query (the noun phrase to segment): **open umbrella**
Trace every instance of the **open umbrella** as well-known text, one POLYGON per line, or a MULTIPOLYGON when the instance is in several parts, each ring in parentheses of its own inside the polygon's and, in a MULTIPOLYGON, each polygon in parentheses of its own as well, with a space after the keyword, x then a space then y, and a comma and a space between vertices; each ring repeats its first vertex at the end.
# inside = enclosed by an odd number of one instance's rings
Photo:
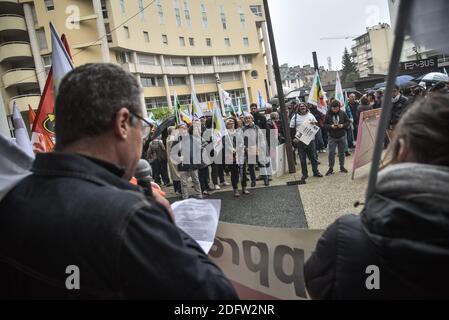
POLYGON ((162 135, 165 130, 166 130, 171 126, 175 126, 176 124, 176 120, 175 116, 172 116, 168 118, 159 125, 154 132, 151 138, 152 140, 162 135))
POLYGON ((396 78, 395 84, 401 87, 402 87, 408 82, 414 79, 412 76, 408 75, 401 75, 396 78))
POLYGON ((415 81, 428 82, 449 82, 449 78, 447 74, 436 72, 433 72, 429 73, 420 77, 416 78, 415 81))

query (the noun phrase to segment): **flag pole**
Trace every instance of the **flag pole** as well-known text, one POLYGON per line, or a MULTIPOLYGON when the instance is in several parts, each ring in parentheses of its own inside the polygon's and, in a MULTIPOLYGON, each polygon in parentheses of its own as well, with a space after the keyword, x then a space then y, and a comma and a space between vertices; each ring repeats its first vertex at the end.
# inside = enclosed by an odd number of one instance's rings
POLYGON ((376 140, 367 190, 366 195, 366 204, 374 194, 377 181, 377 177, 379 169, 379 164, 381 159, 386 131, 391 118, 392 104, 392 95, 396 77, 398 71, 400 58, 402 51, 407 25, 411 12, 415 0, 401 0, 399 6, 396 29, 395 30, 395 38, 389 68, 387 79, 387 84, 383 101, 381 117, 379 123, 379 128, 376 140))
POLYGON ((285 145, 287 156, 287 160, 289 169, 289 173, 296 173, 296 170, 292 145, 292 141, 289 128, 290 128, 289 119, 285 103, 281 77, 280 72, 278 57, 274 37, 271 18, 269 9, 268 0, 263 0, 266 21, 270 44, 270 49, 272 54, 273 66, 275 76, 278 95, 279 104, 281 112, 282 125, 284 133, 285 141, 285 145))

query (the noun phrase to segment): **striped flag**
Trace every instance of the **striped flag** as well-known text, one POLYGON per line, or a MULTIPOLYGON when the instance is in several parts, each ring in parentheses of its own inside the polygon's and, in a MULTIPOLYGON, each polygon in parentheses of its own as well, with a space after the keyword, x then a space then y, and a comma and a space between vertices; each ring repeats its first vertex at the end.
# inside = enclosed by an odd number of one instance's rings
POLYGON ((308 99, 308 103, 309 103, 318 107, 317 108, 321 113, 326 114, 327 112, 327 106, 326 99, 327 101, 326 93, 323 89, 321 83, 318 71, 318 69, 315 74, 315 78, 314 78, 312 87, 308 99))
POLYGON ((261 109, 265 107, 266 103, 264 99, 260 90, 258 90, 258 100, 259 108, 261 108, 261 109))

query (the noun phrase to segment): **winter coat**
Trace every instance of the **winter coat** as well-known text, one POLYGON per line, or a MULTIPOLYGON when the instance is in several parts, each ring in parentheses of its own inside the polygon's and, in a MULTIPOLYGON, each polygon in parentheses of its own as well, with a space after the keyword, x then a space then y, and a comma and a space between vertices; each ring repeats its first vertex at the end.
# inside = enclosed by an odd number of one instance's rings
POLYGON ((308 291, 313 299, 449 299, 449 211, 449 167, 407 163, 391 165, 380 172, 375 195, 369 200, 360 216, 352 215, 342 217, 332 224, 324 233, 316 246, 316 250, 305 265, 305 278, 308 291))

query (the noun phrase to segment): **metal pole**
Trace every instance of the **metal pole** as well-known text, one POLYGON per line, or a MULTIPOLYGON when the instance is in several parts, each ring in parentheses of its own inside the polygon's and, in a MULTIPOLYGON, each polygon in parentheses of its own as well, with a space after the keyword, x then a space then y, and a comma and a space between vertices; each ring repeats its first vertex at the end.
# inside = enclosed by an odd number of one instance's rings
POLYGON ((313 60, 315 71, 318 71, 319 69, 318 61, 317 57, 317 53, 314 51, 313 53, 312 51, 313 60))
POLYGON ((292 142, 289 128, 290 126, 289 119, 285 103, 280 72, 277 52, 274 37, 272 25, 268 3, 268 0, 263 0, 264 8, 267 25, 268 32, 273 63, 273 67, 276 81, 279 103, 281 111, 284 130, 286 151, 289 170, 289 173, 296 173, 296 169, 294 161, 294 155, 292 146, 292 142))
POLYGON ((381 159, 386 131, 391 118, 392 104, 392 95, 396 77, 398 72, 400 59, 407 25, 411 12, 415 0, 400 1, 398 13, 395 34, 395 38, 387 79, 387 85, 382 106, 382 111, 375 146, 372 163, 366 197, 366 202, 369 201, 375 192, 379 168, 379 164, 381 159))

